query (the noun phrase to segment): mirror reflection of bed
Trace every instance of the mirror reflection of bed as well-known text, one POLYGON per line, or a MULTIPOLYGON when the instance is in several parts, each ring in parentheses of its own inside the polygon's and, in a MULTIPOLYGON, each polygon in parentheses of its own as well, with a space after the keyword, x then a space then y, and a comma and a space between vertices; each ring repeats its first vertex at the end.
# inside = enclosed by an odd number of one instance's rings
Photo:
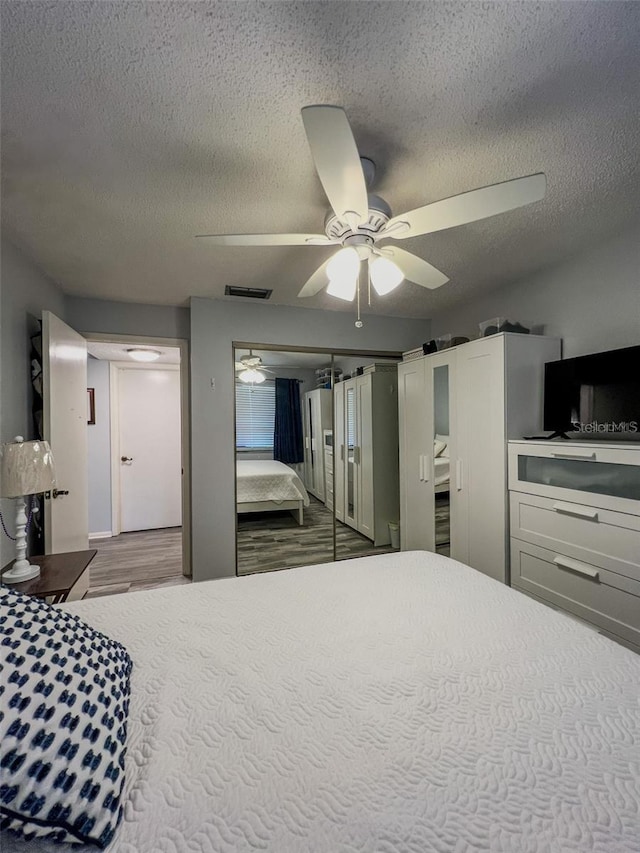
POLYGON ((450 427, 450 409, 449 405, 450 387, 449 367, 445 364, 434 368, 433 376, 434 434, 434 452, 435 530, 436 552, 450 557, 450 427))
MULTIPOLYGON (((237 348, 233 351, 236 365, 236 466, 237 572, 242 575, 396 550, 390 540, 389 522, 398 523, 397 436, 381 444, 384 435, 375 436, 379 446, 363 454, 362 441, 372 443, 355 402, 367 404, 366 386, 375 380, 363 380, 366 368, 374 363, 373 358, 334 356, 328 353, 237 348), (385 516, 373 531, 368 506, 372 470, 383 471, 390 497, 378 501, 385 516), (351 389, 349 410, 341 409, 340 424, 336 429, 334 384, 342 401, 346 387, 351 389), (349 517, 344 517, 347 497, 350 501, 349 517), (334 456, 334 442, 340 438, 338 454, 334 456), (346 458, 342 445, 345 440, 349 445, 346 458), (246 370, 261 372, 262 378, 246 370), (341 381, 332 383, 332 374, 341 381)), ((395 388, 383 402, 397 421, 397 399, 395 388)), ((393 387, 396 360, 391 362, 385 386, 393 387)), ((380 384, 380 377, 375 377, 376 390, 380 384)))

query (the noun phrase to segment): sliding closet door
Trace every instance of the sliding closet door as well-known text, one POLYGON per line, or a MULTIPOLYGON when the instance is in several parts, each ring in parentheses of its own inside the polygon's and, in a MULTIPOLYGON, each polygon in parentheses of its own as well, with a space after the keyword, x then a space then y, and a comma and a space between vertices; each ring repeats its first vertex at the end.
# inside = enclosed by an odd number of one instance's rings
POLYGON ((402 550, 424 549, 435 551, 435 527, 434 522, 435 500, 430 461, 433 451, 433 375, 431 369, 427 369, 427 358, 422 358, 398 364, 398 371, 400 490, 400 530, 402 550))

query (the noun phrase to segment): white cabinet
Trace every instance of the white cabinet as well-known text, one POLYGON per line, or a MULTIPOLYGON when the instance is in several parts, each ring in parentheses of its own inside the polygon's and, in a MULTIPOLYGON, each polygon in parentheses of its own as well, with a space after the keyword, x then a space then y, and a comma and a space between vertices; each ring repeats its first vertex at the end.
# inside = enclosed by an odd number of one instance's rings
POLYGON ((304 445, 304 471, 305 485, 308 491, 317 498, 324 502, 325 498, 325 469, 323 436, 324 430, 331 430, 331 391, 327 389, 315 389, 304 394, 303 411, 304 445))
POLYGON ((640 651, 640 446, 571 442, 530 442, 512 441, 509 445, 509 477, 511 513, 512 586, 570 612, 640 651))
POLYGON ((433 515, 435 485, 434 468, 434 377, 437 366, 448 365, 450 406, 449 464, 451 556, 503 582, 508 581, 507 440, 542 430, 543 364, 560 358, 560 341, 552 338, 506 333, 477 340, 446 351, 399 365, 400 384, 401 540, 403 549, 420 548, 435 550, 435 531, 433 515))
POLYGON ((335 390, 335 472, 334 495, 336 518, 371 539, 376 546, 390 544, 388 522, 398 522, 399 515, 397 388, 397 374, 394 364, 393 369, 370 372, 337 384, 335 390))

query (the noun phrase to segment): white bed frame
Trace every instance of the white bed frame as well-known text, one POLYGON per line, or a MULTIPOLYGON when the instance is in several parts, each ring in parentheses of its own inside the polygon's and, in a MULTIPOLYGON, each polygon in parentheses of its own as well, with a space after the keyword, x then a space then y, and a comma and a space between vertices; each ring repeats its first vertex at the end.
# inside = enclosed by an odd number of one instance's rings
POLYGON ((281 502, 269 501, 245 502, 237 504, 237 513, 241 514, 253 512, 269 512, 281 510, 289 510, 300 526, 303 526, 303 514, 304 504, 302 500, 286 500, 281 502))

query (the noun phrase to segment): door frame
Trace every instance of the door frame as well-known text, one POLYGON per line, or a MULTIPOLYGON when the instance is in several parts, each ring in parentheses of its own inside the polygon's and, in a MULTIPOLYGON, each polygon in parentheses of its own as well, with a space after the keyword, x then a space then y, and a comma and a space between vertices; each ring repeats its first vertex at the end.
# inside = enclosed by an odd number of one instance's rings
POLYGON ((109 361, 110 397, 111 486, 111 527, 113 537, 121 533, 120 505, 119 424, 119 372, 124 369, 165 369, 179 370, 180 374, 182 495, 182 573, 188 577, 192 577, 191 552, 191 489, 190 408, 189 343, 187 339, 92 333, 83 333, 88 342, 121 343, 134 345, 180 348, 180 364, 139 363, 116 361, 109 361))

